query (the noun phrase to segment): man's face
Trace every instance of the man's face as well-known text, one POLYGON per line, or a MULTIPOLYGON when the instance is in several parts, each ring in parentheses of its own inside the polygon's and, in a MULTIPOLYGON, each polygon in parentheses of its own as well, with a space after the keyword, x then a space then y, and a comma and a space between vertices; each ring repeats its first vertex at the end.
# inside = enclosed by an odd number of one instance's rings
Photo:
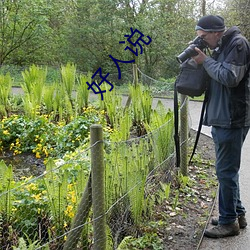
POLYGON ((207 43, 209 48, 211 49, 215 49, 218 45, 219 39, 220 41, 221 33, 222 32, 208 32, 201 30, 197 30, 196 32, 198 36, 202 38, 207 43))

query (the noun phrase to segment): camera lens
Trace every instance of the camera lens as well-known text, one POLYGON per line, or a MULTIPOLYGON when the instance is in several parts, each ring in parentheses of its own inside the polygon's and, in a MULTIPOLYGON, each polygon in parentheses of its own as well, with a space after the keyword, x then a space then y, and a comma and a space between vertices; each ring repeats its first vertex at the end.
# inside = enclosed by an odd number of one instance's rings
POLYGON ((182 63, 188 59, 189 58, 194 56, 198 54, 195 50, 194 48, 197 46, 195 44, 191 44, 189 47, 184 50, 181 54, 176 57, 178 62, 181 63, 182 63))

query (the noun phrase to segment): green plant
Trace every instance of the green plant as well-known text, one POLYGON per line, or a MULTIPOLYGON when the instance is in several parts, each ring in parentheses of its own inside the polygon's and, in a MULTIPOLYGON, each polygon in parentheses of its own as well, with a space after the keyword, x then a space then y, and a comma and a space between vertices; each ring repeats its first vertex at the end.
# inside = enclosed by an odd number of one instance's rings
POLYGON ((144 122, 149 124, 150 122, 152 107, 152 97, 151 93, 148 89, 144 90, 142 85, 138 84, 139 85, 129 85, 129 90, 131 98, 132 104, 132 108, 134 120, 134 124, 138 126, 142 123, 144 122))
POLYGON ((53 110, 54 97, 56 85, 54 83, 53 85, 47 86, 46 87, 44 90, 43 103, 44 101, 45 109, 46 109, 44 113, 49 114, 51 114, 53 110))
POLYGON ((13 200, 14 199, 13 194, 11 191, 11 190, 14 186, 14 180, 12 167, 11 165, 7 166, 6 165, 2 159, 0 162, 0 213, 5 216, 6 223, 7 222, 9 222, 11 217, 12 212, 13 200))
POLYGON ((185 176, 180 173, 178 173, 178 181, 181 189, 185 189, 188 185, 190 187, 192 184, 191 180, 190 180, 189 176, 185 176))
POLYGON ((48 200, 47 193, 41 179, 40 178, 36 180, 31 176, 29 177, 22 177, 18 183, 18 187, 12 191, 15 197, 13 204, 13 213, 12 217, 14 222, 13 223, 13 227, 18 231, 21 227, 23 231, 19 232, 20 237, 21 236, 31 240, 36 240, 39 234, 41 239, 46 235, 47 231, 39 230, 39 227, 44 228, 42 221, 49 221, 49 213, 48 200), (26 236, 30 236, 27 238, 26 236))
POLYGON ((82 112, 83 108, 87 108, 89 104, 89 93, 88 86, 86 82, 91 82, 91 74, 90 71, 87 75, 81 74, 78 79, 78 83, 76 95, 76 105, 79 115, 82 112))
POLYGON ((73 151, 82 144, 87 143, 89 139, 89 134, 90 126, 95 123, 104 123, 104 118, 103 114, 99 112, 91 106, 83 111, 82 116, 79 116, 68 123, 64 122, 55 123, 51 121, 52 116, 42 115, 33 119, 25 116, 19 116, 15 115, 5 118, 0 121, 0 149, 3 153, 6 150, 11 150, 15 156, 16 155, 25 152, 32 152, 39 158, 43 157, 56 156, 58 157, 68 151, 73 151))
POLYGON ((23 99, 24 105, 24 110, 26 114, 30 117, 34 118, 37 114, 37 111, 39 114, 43 95, 43 91, 46 80, 47 70, 47 68, 43 69, 37 66, 33 65, 29 68, 29 69, 22 72, 23 79, 24 81, 21 85, 21 86, 24 91, 24 95, 23 99))
POLYGON ((74 64, 68 63, 67 62, 66 66, 61 66, 61 71, 62 85, 65 90, 68 97, 72 104, 72 92, 74 88, 76 79, 76 66, 74 64))
POLYGON ((164 183, 160 182, 160 187, 161 187, 157 193, 157 194, 159 197, 159 203, 161 204, 164 200, 168 200, 170 195, 171 189, 171 183, 164 183))
POLYGON ((126 250, 128 249, 133 250, 142 249, 163 250, 163 243, 162 241, 156 233, 145 233, 142 237, 136 238, 135 238, 131 236, 125 237, 118 247, 117 250, 126 250))
POLYGON ((0 75, 0 116, 7 116, 7 114, 9 110, 9 104, 8 106, 9 101, 8 99, 10 95, 11 92, 12 80, 9 73, 5 74, 7 75, 0 75))
POLYGON ((148 133, 153 132, 149 135, 152 141, 153 151, 154 149, 155 160, 160 163, 167 159, 173 150, 174 145, 173 136, 174 123, 173 120, 173 112, 169 110, 167 111, 163 105, 160 101, 157 104, 156 109, 152 111, 151 116, 151 122, 149 123, 145 123, 145 127, 148 133))
POLYGON ((109 85, 107 84, 103 84, 103 87, 105 91, 106 89, 104 101, 102 101, 100 96, 99 102, 100 108, 106 112, 107 118, 107 122, 110 126, 112 128, 118 127, 121 123, 120 124, 120 120, 123 115, 123 109, 121 103, 122 99, 121 96, 117 95, 114 88, 111 93, 109 90, 109 85))
MULTIPOLYGON (((27 241, 22 237, 21 236, 18 240, 18 246, 13 246, 13 250, 34 250, 39 248, 40 246, 40 242, 37 240, 33 242, 29 237, 28 235, 25 235, 25 237, 27 240, 27 241)), ((42 250, 49 250, 48 244, 47 246, 43 246, 42 250)))
POLYGON ((179 190, 175 190, 175 196, 172 204, 172 208, 175 209, 178 207, 179 201, 179 197, 180 193, 179 190))
MULTIPOLYGON (((126 196, 123 199, 123 203, 121 206, 117 205, 113 210, 114 216, 118 216, 117 214, 123 215, 129 213, 133 219, 135 227, 141 223, 143 211, 147 210, 144 198, 145 192, 146 178, 148 174, 148 169, 149 163, 152 158, 147 138, 141 138, 139 141, 135 140, 130 141, 128 146, 127 142, 111 143, 110 145, 110 151, 108 150, 106 156, 106 162, 105 175, 106 181, 105 187, 107 208, 111 207, 114 202, 118 201, 121 197, 126 196), (109 154, 111 150, 112 154, 109 154)), ((113 214, 111 214, 111 219, 113 214)))

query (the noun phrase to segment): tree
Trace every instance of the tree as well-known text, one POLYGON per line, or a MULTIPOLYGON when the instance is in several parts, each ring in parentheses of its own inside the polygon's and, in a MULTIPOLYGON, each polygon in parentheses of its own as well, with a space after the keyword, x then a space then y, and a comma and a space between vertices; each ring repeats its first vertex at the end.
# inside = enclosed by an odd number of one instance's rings
MULTIPOLYGON (((26 44, 31 41, 35 41, 44 31, 44 27, 43 25, 46 18, 46 8, 43 7, 43 2, 37 0, 33 1, 25 0, 9 0, 5 1, 0 1, 0 34, 1 32, 0 41, 1 45, 0 52, 0 65, 1 65, 12 56, 12 63, 14 58, 13 54, 18 52, 17 51, 21 48, 26 44)), ((26 53, 28 54, 33 52, 44 44, 41 43, 41 39, 38 39, 38 42, 33 44, 34 47, 29 47, 26 53)), ((17 59, 16 63, 20 63, 17 59)))
POLYGON ((224 0, 222 14, 225 19, 226 25, 229 27, 235 25, 235 26, 239 26, 243 34, 249 39, 250 39, 250 2, 247 0, 224 0))

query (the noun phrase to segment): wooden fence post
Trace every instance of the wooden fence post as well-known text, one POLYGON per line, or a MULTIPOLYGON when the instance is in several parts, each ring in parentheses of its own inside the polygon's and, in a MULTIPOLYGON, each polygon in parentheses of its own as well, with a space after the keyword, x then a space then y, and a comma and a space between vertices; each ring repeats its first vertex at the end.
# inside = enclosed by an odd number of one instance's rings
POLYGON ((105 204, 105 194, 104 189, 105 191, 104 174, 104 158, 103 135, 103 131, 101 125, 96 124, 91 126, 90 130, 91 144, 91 157, 92 193, 93 217, 93 229, 94 239, 93 250, 106 250, 106 227, 105 204))
POLYGON ((133 64, 133 82, 135 86, 138 85, 138 74, 137 65, 135 64, 133 64))
POLYGON ((81 234, 83 230, 83 226, 86 221, 88 217, 91 206, 91 180, 91 176, 89 176, 89 178, 81 199, 80 203, 79 203, 77 212, 72 224, 70 232, 67 237, 67 239, 64 245, 63 250, 68 250, 75 249, 77 248, 77 244, 81 236, 81 234))
POLYGON ((180 146, 181 144, 180 151, 180 164, 181 174, 185 176, 187 176, 188 172, 188 97, 185 95, 180 94, 181 99, 181 103, 180 115, 180 146))

